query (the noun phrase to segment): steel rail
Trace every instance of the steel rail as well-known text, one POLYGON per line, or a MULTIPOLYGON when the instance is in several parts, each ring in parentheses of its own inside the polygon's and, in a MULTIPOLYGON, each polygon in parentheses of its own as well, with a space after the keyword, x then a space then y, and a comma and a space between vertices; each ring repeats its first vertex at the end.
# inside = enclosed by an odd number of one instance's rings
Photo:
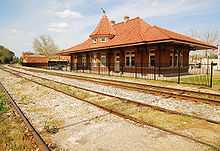
POLYGON ((15 71, 17 70, 8 69, 15 72, 20 73, 25 75, 34 77, 49 81, 53 81, 53 82, 68 86, 83 90, 91 92, 102 95, 118 99, 129 102, 134 103, 138 105, 140 105, 150 107, 163 112, 167 112, 172 114, 176 114, 190 117, 195 118, 200 120, 204 120, 208 122, 216 124, 220 124, 220 121, 216 121, 209 119, 197 116, 184 113, 167 109, 153 105, 152 105, 145 103, 137 101, 130 99, 125 98, 113 95, 104 93, 89 89, 90 88, 83 88, 79 86, 73 85, 58 81, 53 80, 43 77, 27 73, 20 71, 15 71))
MULTIPOLYGON (((61 90, 57 89, 52 86, 49 86, 36 81, 30 79, 26 77, 24 77, 18 74, 19 73, 23 74, 28 75, 28 74, 20 72, 21 71, 15 71, 13 72, 18 72, 16 73, 11 72, 14 70, 10 69, 12 71, 8 71, 4 69, 0 68, 3 70, 16 76, 27 80, 40 85, 64 94, 66 95, 77 99, 88 103, 100 108, 106 111, 123 118, 125 119, 129 119, 129 120, 133 121, 142 125, 148 125, 148 126, 156 128, 169 133, 175 135, 186 138, 193 141, 201 144, 206 145, 215 149, 220 150, 220 147, 212 144, 210 144, 206 142, 196 139, 186 135, 178 133, 168 129, 158 126, 156 126, 145 121, 142 121, 137 118, 133 117, 132 116, 123 114, 108 108, 100 105, 96 103, 88 101, 89 100, 79 98, 79 97, 73 95, 61 90)), ((30 74, 29 76, 31 76, 46 80, 55 82, 57 81, 47 79, 45 78, 40 77, 33 75, 30 74)), ((141 104, 143 105, 150 106, 145 104, 140 103, 141 106, 141 104)), ((63 84, 65 85, 65 83, 57 82, 58 83, 63 84)), ((91 90, 85 90, 87 91, 93 92, 91 90)), ((84 90, 86 89, 83 88, 78 88, 84 90)), ((104 95, 109 96, 109 95, 104 94, 104 95)), ((135 103, 139 104, 138 102, 135 103)), ((71 84, 70 86, 72 86, 71 84)), ((97 93, 96 91, 95 93, 97 93)), ((117 98, 116 96, 115 98, 117 98)), ((164 112, 166 112, 165 110, 164 112)), ((175 114, 174 112, 173 114, 175 114)))
POLYGON ((37 145, 38 145, 38 148, 42 151, 50 151, 49 147, 47 145, 43 139, 40 135, 35 129, 28 119, 24 114, 13 98, 8 91, 3 85, 0 81, 0 86, 3 90, 9 100, 11 105, 13 108, 17 113, 25 124, 30 132, 31 132, 35 140, 37 145))
POLYGON ((46 73, 52 75, 59 76, 67 78, 73 78, 78 80, 87 81, 95 83, 97 83, 109 86, 110 85, 127 89, 150 93, 152 94, 161 95, 161 94, 165 96, 179 98, 184 99, 195 102, 203 102, 211 104, 215 104, 220 105, 220 94, 209 93, 205 92, 194 91, 179 89, 175 88, 171 88, 159 86, 152 85, 146 84, 137 83, 125 81, 113 80, 101 78, 80 76, 81 75, 73 75, 49 71, 46 71, 34 69, 26 69, 19 67, 9 66, 13 68, 17 68, 33 72, 37 72, 46 73), (215 97, 219 98, 219 100, 212 99, 210 98, 215 97), (208 97, 209 98, 204 98, 200 96, 204 96, 204 95, 208 97), (193 94, 195 95, 188 95, 189 93, 193 94))

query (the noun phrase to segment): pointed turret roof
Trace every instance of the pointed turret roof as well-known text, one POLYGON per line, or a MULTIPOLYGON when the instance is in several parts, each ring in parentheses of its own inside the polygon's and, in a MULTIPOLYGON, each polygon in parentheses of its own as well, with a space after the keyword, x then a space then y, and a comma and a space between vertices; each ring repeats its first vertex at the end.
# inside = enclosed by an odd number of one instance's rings
POLYGON ((90 37, 95 37, 104 35, 102 36, 114 36, 115 34, 115 32, 113 28, 111 23, 106 15, 103 15, 100 21, 93 32, 90 34, 90 37))

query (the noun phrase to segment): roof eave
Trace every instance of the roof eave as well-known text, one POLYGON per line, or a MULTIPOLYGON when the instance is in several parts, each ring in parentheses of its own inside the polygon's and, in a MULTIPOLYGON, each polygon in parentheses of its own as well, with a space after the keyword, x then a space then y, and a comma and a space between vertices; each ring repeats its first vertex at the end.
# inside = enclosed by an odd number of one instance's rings
POLYGON ((174 39, 173 41, 177 43, 181 43, 189 45, 193 47, 196 47, 198 49, 217 49, 217 47, 212 45, 206 44, 202 44, 194 42, 190 42, 182 40, 178 40, 174 39))
POLYGON ((96 48, 92 48, 77 50, 72 50, 72 51, 70 50, 62 51, 56 54, 65 55, 69 55, 71 53, 78 53, 83 51, 84 52, 99 50, 108 49, 124 47, 129 46, 133 46, 146 44, 150 44, 163 43, 172 42, 184 44, 190 45, 192 47, 196 47, 198 49, 217 49, 217 47, 215 46, 203 44, 196 43, 194 42, 190 42, 181 40, 173 39, 163 39, 165 40, 150 41, 146 41, 135 43, 124 44, 111 46, 100 47, 96 48))

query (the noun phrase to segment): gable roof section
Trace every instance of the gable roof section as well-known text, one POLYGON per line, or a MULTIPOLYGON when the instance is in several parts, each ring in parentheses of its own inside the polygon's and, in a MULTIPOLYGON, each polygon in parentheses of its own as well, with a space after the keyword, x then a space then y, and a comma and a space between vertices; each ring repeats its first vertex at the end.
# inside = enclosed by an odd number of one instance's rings
POLYGON ((126 45, 137 44, 141 44, 145 43, 145 44, 153 42, 157 43, 158 42, 169 41, 180 42, 186 43, 191 45, 195 45, 199 46, 203 48, 214 48, 216 47, 206 43, 184 35, 156 26, 151 26, 151 25, 144 22, 141 18, 137 17, 133 19, 131 19, 126 22, 122 22, 117 24, 112 25, 111 26, 109 21, 108 20, 107 16, 104 16, 98 25, 95 30, 90 36, 102 35, 105 34, 109 35, 110 34, 114 34, 113 38, 104 43, 99 43, 93 44, 91 38, 88 38, 87 40, 80 44, 76 45, 61 52, 60 51, 61 54, 87 51, 99 49, 101 49, 126 45))

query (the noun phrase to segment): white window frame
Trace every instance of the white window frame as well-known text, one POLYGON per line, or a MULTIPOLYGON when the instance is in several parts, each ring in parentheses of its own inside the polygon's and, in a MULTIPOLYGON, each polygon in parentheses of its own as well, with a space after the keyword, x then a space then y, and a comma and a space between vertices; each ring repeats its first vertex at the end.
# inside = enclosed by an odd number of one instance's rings
POLYGON ((97 38, 92 38, 92 43, 95 44, 97 43, 97 38))
POLYGON ((171 67, 175 66, 174 65, 174 53, 170 53, 171 60, 172 62, 170 66, 171 67))
POLYGON ((132 63, 132 57, 136 58, 135 57, 135 51, 126 51, 125 58, 125 66, 128 67, 135 67, 135 63, 133 66, 132 63), (129 65, 127 65, 127 56, 129 59, 129 65))
POLYGON ((100 42, 107 42, 107 37, 100 37, 99 40, 100 38, 100 42), (104 40, 103 41, 103 39, 104 39, 104 40))

